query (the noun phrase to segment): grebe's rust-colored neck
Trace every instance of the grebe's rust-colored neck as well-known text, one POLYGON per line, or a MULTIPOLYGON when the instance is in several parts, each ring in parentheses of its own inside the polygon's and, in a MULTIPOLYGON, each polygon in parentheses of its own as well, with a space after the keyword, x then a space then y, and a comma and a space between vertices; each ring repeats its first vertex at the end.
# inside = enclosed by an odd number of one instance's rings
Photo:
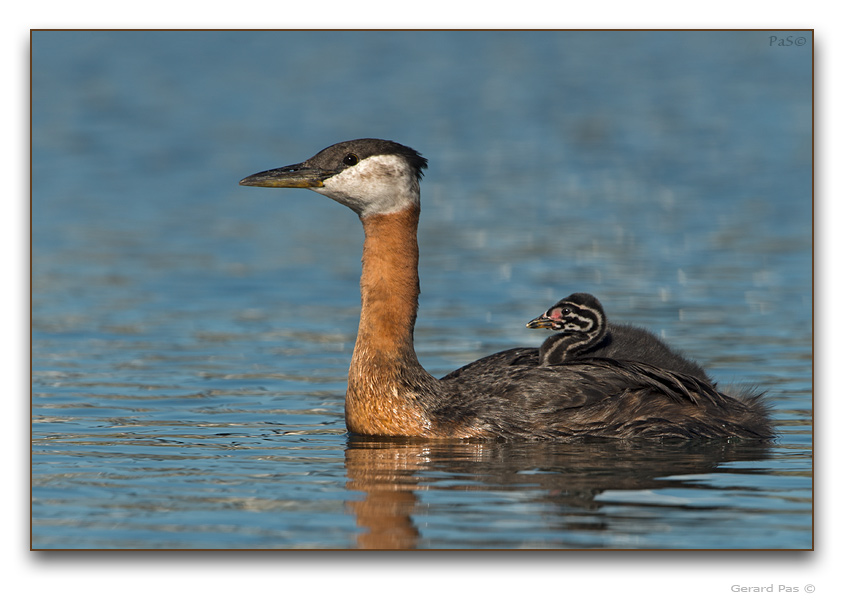
POLYGON ((418 266, 418 246, 416 236, 420 208, 414 207, 404 211, 371 216, 362 220, 365 234, 362 262, 361 293, 362 309, 357 343, 365 342, 371 349, 391 354, 410 354, 415 358, 413 347, 413 331, 417 313, 419 289, 418 266))
POLYGON ((350 368, 346 404, 346 423, 350 432, 371 435, 427 436, 431 426, 417 400, 421 390, 431 386, 436 380, 424 371, 418 361, 413 345, 413 333, 417 312, 419 290, 417 230, 420 207, 412 206, 401 211, 362 218, 365 234, 362 264, 361 290, 362 306, 358 335, 350 368))

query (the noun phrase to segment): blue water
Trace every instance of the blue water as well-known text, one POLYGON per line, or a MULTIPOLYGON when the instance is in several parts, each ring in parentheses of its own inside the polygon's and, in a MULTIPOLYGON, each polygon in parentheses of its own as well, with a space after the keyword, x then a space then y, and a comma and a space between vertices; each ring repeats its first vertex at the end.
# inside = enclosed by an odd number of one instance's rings
POLYGON ((811 47, 770 47, 768 32, 35 32, 32 38, 33 548, 806 548, 812 547, 812 214, 811 47), (706 367, 715 380, 766 389, 780 435, 771 447, 723 443, 674 446, 596 444, 355 442, 346 438, 342 395, 358 319, 361 227, 349 210, 309 191, 242 188, 236 182, 246 174, 303 160, 329 144, 358 137, 384 137, 412 146, 428 158, 420 232, 422 297, 415 342, 422 365, 438 376, 500 348, 541 344, 544 334, 523 326, 559 298, 580 290, 599 296, 611 319, 646 326, 706 367))

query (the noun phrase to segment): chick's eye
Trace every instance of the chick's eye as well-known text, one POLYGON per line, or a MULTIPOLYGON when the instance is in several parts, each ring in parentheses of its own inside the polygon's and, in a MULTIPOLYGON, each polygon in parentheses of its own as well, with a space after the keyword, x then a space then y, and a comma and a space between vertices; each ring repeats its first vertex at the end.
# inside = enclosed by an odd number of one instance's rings
POLYGON ((354 154, 350 153, 343 158, 343 163, 348 166, 352 166, 357 164, 359 162, 359 158, 354 154))

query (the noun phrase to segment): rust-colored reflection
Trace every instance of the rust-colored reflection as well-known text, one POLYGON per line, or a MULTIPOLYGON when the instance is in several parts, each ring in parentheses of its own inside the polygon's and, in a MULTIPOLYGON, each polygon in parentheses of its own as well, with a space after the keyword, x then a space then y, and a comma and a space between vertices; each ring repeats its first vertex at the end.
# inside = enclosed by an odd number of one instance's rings
MULTIPOLYGON (((348 441, 345 460, 348 480, 347 489, 363 492, 364 497, 347 503, 361 530, 356 545, 362 549, 412 549, 420 547, 420 531, 413 521, 418 501, 416 492, 423 490, 443 472, 460 475, 448 489, 522 490, 529 486, 546 492, 536 495, 537 501, 565 512, 573 507, 600 515, 601 503, 594 497, 604 490, 658 489, 664 487, 684 487, 685 482, 660 480, 672 475, 709 473, 723 463, 738 460, 760 460, 769 452, 766 446, 755 444, 742 445, 717 442, 703 444, 647 445, 602 441, 573 443, 523 442, 483 442, 383 439, 354 437, 348 441)), ((567 529, 584 526, 569 522, 567 529)), ((590 523, 589 528, 602 526, 590 523)))
POLYGON ((364 499, 348 503, 363 531, 358 537, 358 547, 362 549, 412 549, 417 547, 419 532, 411 519, 417 504, 416 492, 424 486, 424 472, 430 469, 432 460, 463 461, 475 462, 484 450, 484 444, 462 441, 441 441, 397 439, 386 439, 357 437, 349 441, 346 452, 347 488, 365 493, 364 499))
POLYGON ((358 537, 358 547, 362 549, 412 549, 417 547, 419 532, 411 519, 417 504, 416 490, 424 489, 426 479, 425 472, 431 469, 432 461, 437 461, 437 469, 442 469, 445 462, 448 470, 463 470, 453 468, 455 463, 474 465, 483 462, 485 453, 489 452, 489 444, 467 441, 443 441, 396 439, 384 439, 357 437, 350 440, 346 451, 347 489, 365 492, 365 498, 347 503, 363 531, 358 537))
POLYGON ((347 489, 365 492, 364 499, 348 502, 356 517, 357 525, 364 530, 357 538, 359 549, 414 549, 419 534, 411 519, 416 500, 415 491, 417 484, 413 475, 423 463, 426 448, 400 445, 387 442, 351 442, 346 451, 347 489))

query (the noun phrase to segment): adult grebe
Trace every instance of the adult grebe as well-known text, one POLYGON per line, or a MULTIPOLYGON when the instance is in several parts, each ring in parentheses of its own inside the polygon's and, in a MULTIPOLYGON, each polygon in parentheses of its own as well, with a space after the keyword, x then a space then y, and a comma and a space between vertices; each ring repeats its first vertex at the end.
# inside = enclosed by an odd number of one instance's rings
POLYGON ((539 350, 539 363, 543 365, 559 364, 574 357, 604 357, 642 362, 669 370, 693 376, 711 384, 710 379, 702 368, 670 348, 649 331, 635 326, 608 323, 603 307, 595 296, 585 293, 575 293, 559 301, 540 316, 527 323, 528 328, 546 328, 563 332, 547 338, 539 350))
POLYGON ((582 437, 636 438, 768 438, 772 433, 766 410, 758 396, 730 397, 691 377, 644 364, 610 359, 592 359, 551 367, 536 366, 536 349, 514 349, 478 360, 438 380, 425 371, 418 361, 413 341, 419 291, 417 229, 420 209, 420 179, 428 161, 411 148, 386 140, 360 139, 332 145, 302 163, 254 174, 241 180, 240 185, 268 187, 309 188, 356 211, 365 229, 360 287, 362 304, 358 334, 351 361, 345 407, 347 428, 352 434, 438 438, 523 438, 546 439, 582 437), (534 364, 511 364, 531 352, 534 364))

